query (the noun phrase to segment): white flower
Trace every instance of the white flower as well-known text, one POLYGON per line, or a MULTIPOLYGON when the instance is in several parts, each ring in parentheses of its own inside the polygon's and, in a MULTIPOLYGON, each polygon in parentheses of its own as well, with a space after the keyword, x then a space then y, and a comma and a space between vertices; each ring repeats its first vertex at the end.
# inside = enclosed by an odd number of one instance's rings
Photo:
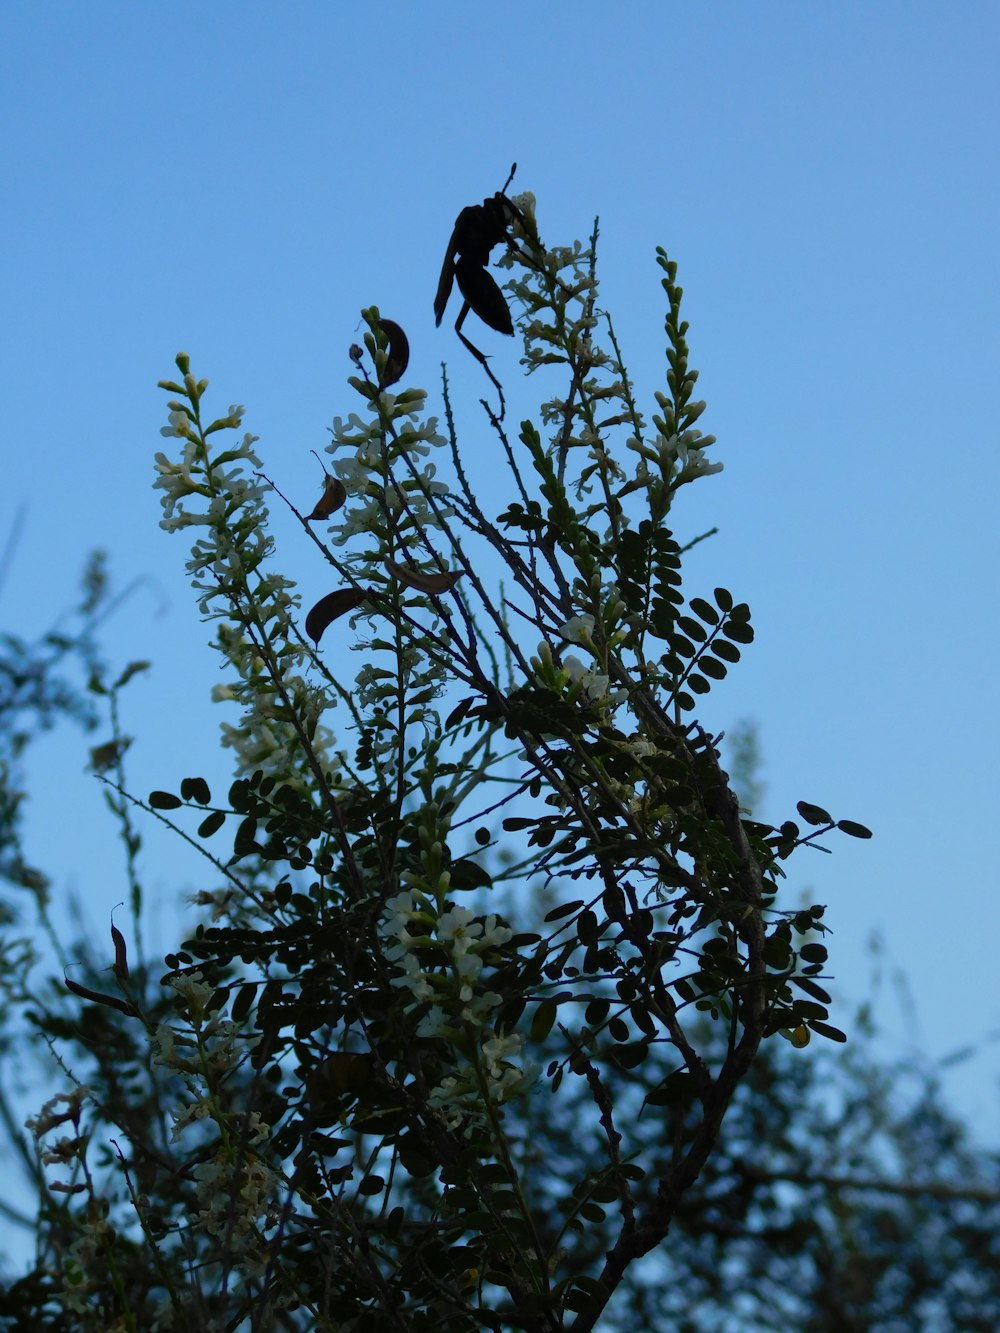
MULTIPOLYGON (((661 432, 657 435, 654 445, 657 455, 675 476, 672 485, 676 488, 697 478, 720 472, 724 466, 722 462, 709 463, 704 452, 706 446, 714 442, 714 437, 704 435, 696 429, 689 429, 679 436, 675 434, 667 438, 661 432)), ((640 447, 639 451, 645 455, 647 450, 640 447)))
POLYGON ((88 1085, 78 1084, 70 1094, 57 1094, 46 1102, 37 1116, 28 1118, 25 1122, 25 1127, 30 1130, 35 1138, 39 1138, 53 1128, 77 1118, 80 1106, 90 1093, 88 1085), (56 1108, 64 1103, 67 1109, 63 1112, 57 1112, 56 1108))
POLYGON ((455 966, 459 977, 464 983, 460 993, 460 997, 464 1003, 471 999, 473 992, 467 983, 477 980, 483 968, 483 962, 478 953, 469 951, 467 945, 455 954, 455 966))
POLYGON ((527 218, 536 216, 536 197, 534 193, 530 191, 524 191, 514 196, 510 197, 510 202, 527 218))
POLYGON ((393 960, 403 968, 404 976, 392 978, 393 986, 408 988, 417 1003, 421 1003, 433 1000, 435 992, 429 980, 429 974, 423 969, 413 954, 406 954, 400 958, 393 960))
POLYGON ((188 1010, 193 1014, 203 1013, 213 993, 213 988, 203 982, 201 974, 196 971, 188 975, 180 975, 172 977, 169 982, 172 988, 185 1000, 188 1010))
POLYGON ((637 733, 626 741, 620 742, 621 748, 627 750, 634 758, 641 759, 654 755, 658 752, 658 748, 655 744, 639 733, 637 733))
POLYGON ((513 932, 509 927, 497 925, 498 917, 494 914, 490 914, 485 920, 482 936, 477 946, 480 951, 486 951, 493 948, 500 947, 510 941, 513 936, 513 932))
POLYGON ((193 424, 185 408, 178 408, 169 412, 168 417, 169 425, 160 428, 160 435, 167 437, 177 436, 189 439, 193 432, 193 424))
POLYGON ((609 706, 624 701, 628 696, 627 690, 621 689, 609 693, 610 678, 594 669, 588 669, 576 656, 568 655, 563 660, 562 665, 572 682, 578 686, 583 694, 591 701, 609 706))
POLYGON ((584 614, 570 619, 557 631, 561 637, 570 642, 577 643, 583 646, 591 646, 595 620, 592 615, 584 614))
POLYGON ((451 944, 453 953, 456 957, 466 952, 472 943, 482 932, 482 925, 468 909, 456 906, 451 908, 439 918, 437 925, 437 937, 443 944, 451 944))
POLYGON ((509 1035, 501 1037, 494 1034, 483 1042, 482 1049, 490 1076, 495 1079, 501 1078, 504 1072, 504 1065, 519 1056, 524 1040, 518 1035, 509 1035))
POLYGON ((207 1102, 198 1100, 180 1108, 173 1108, 170 1113, 173 1120, 173 1125, 171 1131, 171 1140, 176 1141, 188 1125, 197 1121, 210 1117, 210 1108, 207 1102))

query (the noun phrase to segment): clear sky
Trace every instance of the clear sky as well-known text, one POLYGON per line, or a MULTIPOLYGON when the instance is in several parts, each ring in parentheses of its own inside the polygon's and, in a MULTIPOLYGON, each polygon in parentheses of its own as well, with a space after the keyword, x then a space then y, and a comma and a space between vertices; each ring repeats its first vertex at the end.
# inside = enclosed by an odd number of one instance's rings
MULTIPOLYGON (((645 408, 663 381, 662 305, 653 248, 662 243, 680 264, 692 352, 725 472, 694 487, 676 519, 682 537, 719 524, 688 567, 691 592, 721 583, 752 604, 759 640, 710 703, 714 726, 751 716, 760 723, 770 819, 785 819, 801 797, 873 827, 873 842, 834 841, 834 856, 800 854, 792 888, 827 902, 843 1024, 870 986, 869 940, 878 934, 913 995, 881 1009, 896 1051, 923 1048, 939 1059, 971 1043, 981 1054, 948 1074, 960 1105, 994 1138, 1000 1058, 997 970, 1000 781, 997 776, 998 362, 1000 8, 994 3, 679 3, 496 5, 457 3, 1 3, 0 306, 4 400, 0 546, 23 506, 24 525, 0 599, 1 626, 30 635, 68 604, 86 551, 105 547, 117 585, 141 581, 105 628, 110 657, 155 664, 125 697, 134 790, 175 786, 185 773, 225 774, 208 693, 218 674, 183 573, 184 542, 161 532, 151 473, 165 397, 154 387, 183 347, 212 382, 213 404, 246 403, 268 472, 304 504, 318 492, 317 450, 334 415, 353 409, 347 354, 362 306, 375 302, 410 334, 410 381, 439 396, 440 359, 450 362, 466 447, 474 457, 484 380, 448 327, 434 329, 432 301, 446 241, 458 209, 498 189, 516 158, 518 187, 536 193, 541 234, 551 244, 585 236, 600 213, 604 304, 611 309, 645 408)), ((103 937, 110 905, 126 896, 123 868, 79 736, 59 735, 38 748, 30 829, 35 856, 56 870, 58 895, 80 894, 103 937)), ((175 945, 171 904, 206 871, 152 834, 145 868, 159 953, 175 945)), ((307 605, 329 588, 311 546, 285 524, 278 568, 299 581, 307 605)), ((485 346, 508 387, 517 381, 515 344, 496 338, 485 346)), ((495 459, 480 458, 485 487, 495 459)))

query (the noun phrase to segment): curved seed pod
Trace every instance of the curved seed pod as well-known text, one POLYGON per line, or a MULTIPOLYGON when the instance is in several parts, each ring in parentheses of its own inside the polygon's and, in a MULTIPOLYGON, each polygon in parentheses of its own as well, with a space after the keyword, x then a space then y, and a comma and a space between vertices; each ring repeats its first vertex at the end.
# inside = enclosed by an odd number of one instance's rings
POLYGON ((464 571, 451 571, 432 573, 419 570, 409 566, 400 565, 390 560, 385 560, 385 567, 390 574, 399 581, 419 591, 433 594, 445 592, 453 588, 464 571))
POLYGON ((328 473, 324 480, 323 493, 310 514, 306 516, 306 521, 321 520, 327 518, 344 504, 346 497, 346 489, 340 479, 328 473))
POLYGON ((128 979, 129 973, 127 958, 127 948, 124 935, 112 924, 111 934, 115 949, 115 962, 113 966, 114 975, 119 980, 128 979))
POLYGON ((363 590, 348 588, 334 591, 320 599, 311 609, 306 617, 305 624, 306 633, 317 644, 328 626, 336 619, 360 606, 365 600, 368 594, 363 590))
POLYGON ((399 381, 407 369, 409 360, 409 346, 407 337, 401 327, 395 321, 379 318, 379 324, 389 342, 388 355, 383 374, 379 381, 379 388, 383 389, 399 381))
POLYGON ((114 1009, 128 1016, 138 1016, 138 1012, 134 1005, 129 1002, 119 998, 94 991, 75 982, 68 978, 63 979, 68 989, 79 997, 114 1009))

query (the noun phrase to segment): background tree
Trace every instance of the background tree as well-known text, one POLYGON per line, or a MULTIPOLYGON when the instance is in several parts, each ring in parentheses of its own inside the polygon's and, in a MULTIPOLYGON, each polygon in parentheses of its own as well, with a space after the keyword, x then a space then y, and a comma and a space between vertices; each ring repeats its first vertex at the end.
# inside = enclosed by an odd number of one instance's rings
MULTIPOLYGON (((789 855, 834 829, 865 838, 867 829, 806 802, 778 828, 748 817, 722 765, 718 741, 695 720, 695 705, 752 642, 749 608, 725 589, 682 591, 684 556, 699 534, 676 538, 667 525, 683 487, 719 469, 707 457, 673 261, 659 252, 667 305, 667 385, 647 423, 597 293, 596 226, 588 244, 547 250, 538 239, 531 197, 494 201, 516 242, 506 252, 528 374, 561 374, 561 387, 512 438, 488 402, 483 442, 507 461, 512 497, 476 496, 467 479, 445 382, 446 435, 425 415, 423 390, 390 391, 406 370, 403 331, 372 308, 351 381, 360 409, 332 425, 333 470, 306 526, 334 584, 301 624, 292 582, 274 570, 264 474, 239 406, 211 419, 203 381, 179 355, 165 434, 180 452, 156 457, 166 530, 194 529, 189 570, 230 675, 217 694, 240 705, 239 723, 223 728, 238 773, 224 801, 196 776, 141 803, 203 846, 215 881, 198 895, 200 923, 160 976, 115 928, 110 977, 68 980, 74 999, 33 1013, 40 1030, 59 1041, 75 1080, 30 1125, 51 1186, 43 1198, 40 1265, 10 1293, 11 1318, 50 1328, 583 1329, 611 1319, 678 1317, 648 1279, 676 1248, 694 1296, 699 1272, 735 1253, 749 1270, 779 1235, 830 1238, 789 1215, 774 1154, 798 1142, 793 1105, 755 1145, 780 1106, 766 1040, 784 1034, 789 1054, 816 1035, 843 1040, 828 1020, 822 908, 786 905, 779 890, 789 855), (352 682, 339 668, 346 639, 364 658, 352 682), (499 557, 509 584, 496 596, 489 573, 499 557), (449 451, 453 478, 442 481, 434 452, 449 451), (326 728, 335 705, 350 747, 326 728)), ((121 779, 109 786, 135 874, 129 798, 121 779)), ((463 295, 480 314, 484 279, 455 265, 463 295)))

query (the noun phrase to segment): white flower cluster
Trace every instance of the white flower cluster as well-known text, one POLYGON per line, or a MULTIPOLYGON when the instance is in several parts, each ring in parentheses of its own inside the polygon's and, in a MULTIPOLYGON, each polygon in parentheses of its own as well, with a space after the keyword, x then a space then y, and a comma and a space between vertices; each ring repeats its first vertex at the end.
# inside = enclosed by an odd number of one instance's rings
MULTIPOLYGON (((293 616, 300 602, 292 581, 263 567, 273 552, 273 540, 266 534, 269 517, 264 497, 269 487, 248 470, 261 468, 251 433, 213 454, 211 447, 214 433, 239 429, 245 409, 240 405, 230 406, 228 414, 202 430, 185 404, 171 400, 164 436, 185 441, 179 462, 157 453, 155 488, 162 490, 163 527, 170 532, 195 525, 199 530, 187 565, 203 616, 220 620, 217 647, 236 669, 238 679, 212 692, 216 699, 229 698, 245 709, 238 725, 223 724, 223 740, 238 756, 238 771, 298 774, 302 785, 310 779, 301 733, 310 735, 313 749, 322 755, 332 747, 332 738, 318 723, 327 702, 321 691, 309 685, 302 672, 309 655, 293 629, 293 616), (290 707, 300 726, 288 720, 290 707), (269 650, 266 661, 261 649, 265 642, 269 650)), ((197 385, 187 373, 184 380, 193 402, 199 401, 206 382, 197 385)))
POLYGON ((492 951, 508 943, 514 933, 494 914, 478 915, 463 907, 449 904, 439 915, 429 897, 411 888, 387 901, 380 928, 386 942, 385 956, 400 969, 392 984, 412 993, 410 1008, 427 1005, 416 1032, 420 1038, 461 1039, 465 1051, 470 1028, 476 1035, 475 1056, 461 1065, 432 1091, 429 1099, 451 1128, 479 1121, 484 1096, 496 1106, 522 1089, 535 1076, 517 1062, 524 1042, 518 1034, 498 1034, 487 1023, 503 998, 484 984, 481 975, 492 951))
POLYGON ((172 1113, 171 1139, 176 1140, 194 1124, 202 1126, 202 1142, 209 1130, 218 1150, 194 1170, 198 1200, 197 1225, 216 1236, 239 1241, 241 1258, 263 1266, 266 1257, 259 1232, 276 1219, 280 1179, 258 1154, 259 1145, 267 1142, 271 1129, 254 1111, 245 1120, 221 1111, 212 1089, 220 1088, 245 1059, 248 1049, 260 1038, 244 1036, 237 1025, 219 1010, 209 1010, 213 990, 197 972, 172 978, 170 985, 183 1000, 191 1026, 189 1031, 178 1031, 167 1024, 160 1024, 153 1035, 152 1064, 182 1078, 189 1095, 187 1101, 176 1100, 172 1113))
POLYGON ((217 1237, 239 1246, 241 1268, 249 1263, 251 1271, 259 1275, 266 1265, 267 1253, 260 1234, 277 1220, 281 1183, 279 1176, 254 1150, 269 1139, 270 1129, 254 1111, 247 1122, 234 1136, 235 1141, 194 1168, 198 1204, 197 1225, 217 1237))
POLYGON ((595 626, 595 618, 592 614, 586 613, 572 617, 557 630, 561 637, 567 641, 589 648, 593 642, 593 634, 595 626))
POLYGON ((58 1094, 45 1103, 38 1115, 27 1120, 26 1125, 35 1139, 42 1165, 71 1168, 74 1175, 84 1179, 49 1181, 49 1189, 54 1193, 76 1195, 90 1189, 91 1206, 73 1215, 76 1233, 64 1256, 59 1295, 65 1309, 84 1314, 90 1309, 90 1296, 100 1286, 96 1274, 106 1270, 108 1249, 114 1238, 114 1230, 104 1211, 93 1205, 93 1194, 85 1159, 90 1135, 81 1125, 83 1105, 92 1094, 87 1085, 77 1085, 69 1094, 58 1094), (66 1124, 72 1127, 72 1134, 42 1145, 42 1138, 66 1124))
POLYGON ((79 1220, 76 1236, 65 1252, 62 1264, 61 1284, 58 1290, 58 1298, 64 1309, 81 1315, 80 1327, 93 1327, 94 1310, 94 1294, 101 1290, 102 1280, 106 1281, 108 1255, 116 1236, 115 1229, 98 1207, 91 1207, 79 1220))
POLYGON ((533 1081, 537 1071, 519 1063, 524 1040, 517 1034, 490 1035, 483 1039, 479 1048, 478 1066, 469 1065, 456 1076, 447 1076, 430 1092, 428 1100, 450 1130, 464 1128, 467 1135, 483 1118, 483 1095, 494 1106, 498 1106, 522 1091, 533 1081))
MULTIPOLYGON (((47 1101, 36 1116, 26 1119, 25 1126, 32 1134, 37 1143, 52 1130, 71 1123, 78 1131, 84 1103, 91 1094, 88 1085, 78 1084, 69 1094, 59 1093, 47 1101)), ((82 1157, 87 1141, 77 1133, 72 1139, 62 1139, 41 1150, 41 1161, 45 1164, 67 1163, 82 1157)))
POLYGON ((610 691, 610 677, 591 667, 587 667, 574 654, 562 657, 562 666, 572 685, 576 686, 581 694, 592 704, 610 706, 623 701, 629 696, 627 690, 622 689, 610 691))
POLYGON ((244 710, 238 724, 221 723, 222 743, 237 755, 237 770, 246 774, 260 770, 269 775, 280 775, 288 786, 303 790, 311 785, 311 773, 298 730, 287 721, 289 700, 316 753, 332 757, 336 738, 318 721, 329 703, 320 687, 309 683, 297 668, 305 665, 308 650, 296 642, 285 644, 277 661, 277 677, 269 675, 257 647, 240 629, 221 623, 216 646, 237 668, 239 680, 213 688, 212 695, 214 702, 239 701, 244 710))
MULTIPOLYGON (((548 273, 558 278, 557 286, 508 249, 499 262, 500 267, 520 266, 520 272, 506 287, 522 303, 524 312, 519 322, 526 343, 522 362, 530 372, 544 365, 566 365, 572 367, 574 390, 568 397, 550 399, 541 405, 542 420, 556 430, 552 446, 585 448, 587 457, 574 483, 581 498, 596 473, 605 485, 625 481, 624 494, 647 487, 664 487, 668 493, 687 483, 722 470, 722 463, 709 463, 703 450, 715 440, 691 428, 671 435, 665 427, 651 443, 644 438, 645 425, 632 400, 631 387, 608 321, 608 334, 614 347, 613 356, 595 343, 593 334, 601 319, 593 301, 597 286, 591 275, 591 246, 556 247, 545 252, 538 251, 532 202, 525 197, 526 227, 521 229, 525 243, 548 273), (623 425, 631 428, 626 447, 641 455, 633 477, 629 478, 615 461, 607 442, 610 428, 623 425)), ((704 409, 704 403, 692 402, 685 405, 685 419, 689 424, 704 409)), ((666 397, 656 395, 666 419, 674 420, 666 397)), ((684 384, 693 384, 698 375, 693 371, 684 384)))
POLYGON ((384 392, 379 399, 385 417, 374 416, 367 421, 353 413, 346 419, 335 417, 328 453, 350 448, 353 456, 334 458, 333 470, 348 492, 348 501, 333 526, 331 540, 341 546, 353 535, 361 533, 383 535, 387 529, 411 528, 422 532, 440 525, 440 519, 452 515, 452 507, 441 504, 449 492, 446 484, 437 480, 434 463, 417 464, 418 458, 426 458, 431 448, 446 444, 434 416, 421 423, 418 414, 425 400, 424 392, 411 390, 397 397, 384 392), (393 476, 391 465, 405 454, 407 459, 406 474, 401 481, 393 476), (394 433, 387 436, 384 421, 392 423, 394 433))
MULTIPOLYGON (((543 641, 538 648, 538 656, 532 659, 532 664, 542 677, 558 688, 570 687, 574 696, 582 696, 594 707, 609 708, 627 699, 629 693, 625 689, 610 690, 610 677, 594 665, 588 666, 575 655, 569 654, 562 657, 559 667, 555 669, 551 651, 543 641)), ((587 612, 573 617, 562 625, 557 632, 566 641, 594 651, 595 617, 587 612)))
POLYGON ((225 1015, 222 1009, 210 1010, 209 1004, 214 992, 198 972, 172 977, 169 984, 183 1001, 190 1023, 190 1031, 179 1031, 163 1022, 154 1031, 151 1049, 153 1065, 184 1078, 191 1098, 185 1103, 179 1103, 173 1114, 172 1138, 176 1140, 189 1124, 215 1116, 211 1087, 219 1086, 242 1064, 260 1036, 243 1034, 239 1026, 225 1015))
MULTIPOLYGON (((372 415, 366 419, 356 413, 334 419, 328 451, 333 455, 332 470, 345 489, 347 501, 331 518, 330 542, 340 547, 359 534, 369 538, 341 558, 360 586, 389 585, 390 575, 382 572, 386 561, 410 559, 427 550, 427 534, 454 515, 447 484, 436 479, 436 467, 428 458, 432 449, 446 444, 435 418, 420 419, 426 396, 423 390, 408 389, 397 395, 384 391, 372 400, 372 415)), ((354 704, 370 729, 372 750, 381 765, 392 766, 394 756, 400 755, 401 696, 405 693, 405 725, 410 731, 431 719, 434 701, 444 684, 444 670, 438 658, 428 651, 420 624, 407 619, 399 624, 397 638, 390 644, 383 635, 356 641, 353 648, 365 654, 366 664, 357 677, 354 704)), ((422 594, 403 589, 407 610, 423 600, 422 594)))
MULTIPOLYGON (((253 449, 258 437, 247 432, 240 443, 226 450, 226 466, 210 466, 205 443, 183 404, 170 402, 167 426, 161 428, 161 436, 183 438, 185 443, 181 459, 175 462, 159 451, 154 457, 158 476, 153 488, 164 491, 161 501, 164 512, 161 527, 170 532, 193 524, 211 525, 235 510, 257 504, 268 487, 245 475, 240 463, 248 463, 257 470, 262 464, 253 449), (186 509, 185 502, 196 496, 210 501, 222 499, 222 505, 206 511, 186 509)), ((239 429, 245 409, 242 405, 231 405, 226 417, 212 424, 217 429, 239 429)))
POLYGON ((382 920, 382 934, 389 942, 384 955, 402 969, 402 974, 394 979, 394 985, 411 989, 415 1004, 431 1001, 431 1007, 421 1020, 418 1036, 436 1036, 455 1024, 481 1027, 502 998, 494 992, 477 988, 484 965, 484 955, 510 941, 513 931, 499 923, 495 914, 482 917, 454 904, 437 916, 430 900, 416 890, 407 890, 388 900, 382 920), (417 956, 417 951, 434 953, 433 965, 426 967, 417 956))
POLYGON ((648 462, 655 462, 667 485, 673 490, 700 477, 722 472, 724 466, 722 462, 709 462, 704 449, 714 442, 714 437, 703 435, 698 429, 690 428, 677 435, 666 436, 660 431, 651 444, 633 438, 628 441, 628 448, 640 454, 641 460, 637 470, 637 479, 644 481, 649 477, 648 462))
MULTIPOLYGON (((355 678, 355 704, 364 715, 373 732, 372 753, 385 762, 398 752, 400 743, 399 722, 394 706, 397 696, 390 692, 387 703, 387 682, 406 681, 411 694, 416 693, 416 684, 421 681, 428 687, 424 698, 429 701, 440 689, 440 673, 435 664, 419 651, 418 643, 412 640, 398 645, 392 669, 367 663, 355 678)), ((407 727, 413 727, 426 720, 431 710, 427 705, 408 702, 407 727)))

